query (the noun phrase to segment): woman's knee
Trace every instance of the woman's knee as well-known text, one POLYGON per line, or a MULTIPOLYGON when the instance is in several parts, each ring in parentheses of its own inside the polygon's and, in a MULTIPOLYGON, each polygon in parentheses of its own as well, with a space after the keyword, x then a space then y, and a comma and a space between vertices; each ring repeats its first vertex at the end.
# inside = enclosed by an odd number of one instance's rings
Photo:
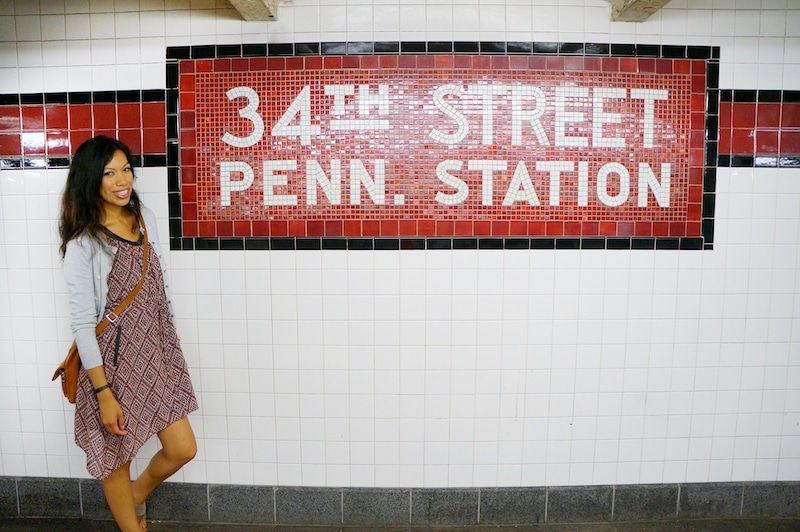
POLYGON ((185 464, 192 460, 197 455, 197 445, 194 437, 191 437, 172 442, 163 448, 170 460, 177 463, 185 464))
POLYGON ((197 453, 197 443, 193 432, 187 421, 184 419, 177 422, 164 431, 159 435, 161 440, 163 451, 171 461, 178 463, 185 464, 194 458, 197 453))
POLYGON ((183 457, 186 463, 190 461, 196 457, 198 449, 196 441, 193 436, 183 447, 183 457))

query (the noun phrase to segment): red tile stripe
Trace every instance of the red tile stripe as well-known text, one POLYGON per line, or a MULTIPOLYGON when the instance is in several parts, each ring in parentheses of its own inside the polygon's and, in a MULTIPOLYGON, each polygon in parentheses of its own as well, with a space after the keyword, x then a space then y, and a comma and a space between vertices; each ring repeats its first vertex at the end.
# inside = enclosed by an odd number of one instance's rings
POLYGON ((106 135, 118 138, 128 145, 134 154, 151 155, 162 155, 166 153, 166 110, 164 102, 136 102, 132 103, 61 104, 47 105, 12 105, 0 106, 0 158, 69 157, 82 142, 96 135, 106 135))
POLYGON ((788 102, 775 103, 769 102, 721 102, 719 124, 719 154, 726 154, 769 156, 800 156, 800 103, 788 102))

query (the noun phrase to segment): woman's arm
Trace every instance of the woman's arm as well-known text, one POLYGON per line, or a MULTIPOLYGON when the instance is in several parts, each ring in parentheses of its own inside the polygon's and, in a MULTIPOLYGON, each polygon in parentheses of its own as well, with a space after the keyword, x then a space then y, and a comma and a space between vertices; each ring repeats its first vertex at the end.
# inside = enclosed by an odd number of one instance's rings
POLYGON ((94 389, 103 388, 95 394, 99 404, 101 421, 109 433, 121 435, 127 434, 123 412, 108 384, 96 335, 96 326, 99 319, 95 297, 95 283, 103 280, 94 279, 94 270, 92 266, 92 253, 103 253, 94 249, 86 236, 70 241, 67 245, 64 261, 64 274, 69 296, 72 331, 75 338, 82 364, 85 369, 94 389))
POLYGON ((102 365, 102 358, 96 336, 95 330, 99 319, 95 297, 95 282, 102 282, 94 279, 94 270, 92 266, 92 254, 100 250, 92 250, 93 246, 88 237, 84 235, 68 242, 63 264, 63 271, 68 293, 70 309, 71 327, 78 349, 83 367, 89 369, 102 365))

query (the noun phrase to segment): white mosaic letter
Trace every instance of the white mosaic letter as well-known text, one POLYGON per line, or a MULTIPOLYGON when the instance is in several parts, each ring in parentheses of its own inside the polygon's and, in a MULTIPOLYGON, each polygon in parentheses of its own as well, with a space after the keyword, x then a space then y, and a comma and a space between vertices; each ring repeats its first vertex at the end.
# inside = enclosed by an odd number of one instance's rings
POLYGON ((331 178, 329 179, 317 160, 308 160, 306 163, 306 205, 317 205, 317 185, 321 188, 331 205, 341 205, 341 164, 339 159, 331 159, 331 178))
POLYGON ((444 95, 452 95, 460 98, 465 92, 462 86, 452 84, 446 84, 436 88, 433 94, 433 101, 435 106, 444 114, 455 121, 457 125, 456 131, 451 134, 442 132, 437 129, 433 129, 428 136, 435 141, 448 145, 453 145, 457 144, 465 139, 469 132, 469 124, 467 119, 464 114, 459 111, 444 99, 444 95))
POLYGON ((522 125, 524 120, 530 122, 537 140, 540 145, 546 146, 550 145, 544 128, 539 119, 544 113, 546 100, 544 92, 538 87, 526 86, 514 86, 511 91, 512 95, 511 99, 512 103, 512 145, 522 145, 522 125), (534 98, 536 104, 533 109, 523 109, 523 104, 524 98, 534 98))
POLYGON ((526 201, 532 206, 540 206, 540 202, 532 182, 526 165, 524 161, 520 161, 517 165, 502 204, 504 206, 511 206, 517 201, 526 201))
POLYGON ((574 171, 574 162, 568 161, 537 161, 536 166, 536 171, 549 171, 550 181, 550 185, 549 189, 550 195, 550 206, 560 206, 560 173, 566 171, 574 171))
POLYGON ((620 99, 626 96, 626 88, 595 88, 593 92, 592 147, 619 148, 625 147, 625 139, 617 137, 603 137, 603 125, 607 123, 621 123, 622 118, 620 113, 612 113, 604 111, 604 99, 613 98, 620 99))
POLYGON ((275 174, 276 171, 296 170, 297 162, 294 160, 277 160, 273 161, 264 161, 264 184, 263 188, 264 202, 265 206, 287 206, 297 205, 297 195, 276 195, 272 187, 279 186, 284 186, 288 184, 288 176, 285 174, 275 174))
POLYGON ((482 204, 490 207, 493 203, 493 172, 496 170, 507 170, 507 161, 473 160, 468 161, 468 168, 471 170, 482 170, 482 204))
POLYGON ((493 96, 506 94, 508 90, 506 86, 498 85, 480 85, 476 84, 468 86, 468 93, 482 96, 482 117, 483 121, 482 128, 482 144, 487 145, 493 144, 493 96))
POLYGON ((583 161, 578 163, 578 207, 584 207, 588 205, 588 179, 589 175, 588 168, 588 162, 583 161))
POLYGON ((456 189, 458 191, 452 194, 447 194, 440 191, 435 194, 435 201, 444 205, 452 206, 460 204, 464 202, 468 196, 469 192, 468 185, 462 180, 449 173, 450 170, 461 170, 464 161, 452 160, 445 160, 438 165, 436 170, 437 178, 445 184, 456 189))
POLYGON ((654 100, 664 100, 668 99, 668 90, 642 89, 631 89, 631 98, 644 100, 643 136, 644 148, 652 148, 654 145, 654 127, 655 123, 654 100))
POLYGON ((271 130, 273 136, 299 137, 301 141, 301 145, 310 145, 312 135, 319 135, 320 131, 320 126, 311 125, 311 111, 310 86, 306 85, 300 92, 271 130), (294 125, 289 125, 298 117, 299 115, 298 124, 294 125))
POLYGON ((345 114, 345 96, 350 96, 355 94, 355 86, 351 84, 349 85, 324 85, 324 94, 327 96, 333 96, 333 103, 331 107, 331 115, 336 116, 341 116, 345 114))
POLYGON ((616 207, 622 205, 628 199, 630 192, 630 176, 628 171, 621 163, 607 163, 599 169, 597 179, 597 194, 600 201, 604 204, 611 207, 616 207), (618 196, 610 196, 607 191, 608 179, 608 175, 613 173, 618 174, 620 181, 620 189, 618 196))
POLYGON ((220 200, 221 206, 231 206, 231 191, 243 191, 249 188, 254 182, 254 171, 247 163, 234 161, 224 161, 220 163, 220 200), (242 173, 243 179, 236 181, 232 181, 230 175, 234 173, 242 173))
MULTIPOLYGON (((374 94, 370 92, 369 85, 364 84, 360 85, 357 100, 359 111, 359 115, 364 116, 370 115, 370 110, 373 106, 378 108, 378 116, 389 116, 389 88, 387 84, 379 84, 378 89, 378 93, 374 94)), ((388 121, 384 120, 386 123, 388 129, 388 121)))
POLYGON ((375 168, 375 180, 372 179, 361 161, 362 160, 354 159, 350 161, 350 205, 361 205, 361 184, 363 184, 374 204, 381 205, 385 203, 385 161, 380 159, 373 161, 375 168))
POLYGON ((652 190, 655 198, 659 206, 667 209, 670 205, 670 185, 671 163, 661 163, 661 179, 660 184, 657 179, 650 165, 646 163, 639 163, 638 190, 638 207, 647 207, 648 202, 647 195, 648 187, 652 190))
POLYGON ((572 122, 583 122, 585 115, 583 112, 575 111, 566 112, 566 104, 568 98, 588 98, 588 88, 584 87, 577 87, 561 86, 555 88, 555 145, 561 147, 588 147, 588 138, 580 136, 567 135, 567 131, 566 124, 572 122))
MULTIPOLYGON (((382 83, 377 94, 370 93, 368 85, 359 85, 359 90, 357 98, 358 114, 362 116, 369 116, 372 107, 378 107, 378 114, 386 117, 389 113, 389 98, 388 85, 382 83)), ((355 131, 388 130, 390 126, 389 121, 384 119, 331 119, 330 124, 331 131, 355 131)), ((325 85, 325 95, 334 95, 334 101, 331 112, 334 116, 341 116, 346 114, 345 97, 355 94, 355 85, 325 85)))
POLYGON ((259 101, 258 95, 252 88, 243 86, 230 89, 226 93, 227 98, 232 101, 237 98, 242 97, 247 98, 248 105, 238 111, 239 116, 248 120, 253 124, 253 130, 247 137, 237 137, 227 132, 222 136, 221 140, 229 145, 240 148, 248 147, 254 145, 262 138, 264 131, 264 126, 262 118, 257 112, 259 101))

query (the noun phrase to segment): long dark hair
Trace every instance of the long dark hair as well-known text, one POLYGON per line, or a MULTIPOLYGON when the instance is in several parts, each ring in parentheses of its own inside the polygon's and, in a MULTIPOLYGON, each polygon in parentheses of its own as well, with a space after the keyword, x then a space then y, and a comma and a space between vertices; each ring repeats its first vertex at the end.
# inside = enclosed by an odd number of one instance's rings
MULTIPOLYGON (((127 161, 133 169, 131 152, 127 146, 118 140, 105 136, 97 136, 82 143, 75 152, 67 177, 65 190, 63 195, 59 223, 59 233, 61 238, 60 253, 64 256, 68 242, 85 232, 96 238, 100 234, 103 211, 103 200, 99 194, 105 167, 118 149, 125 154, 127 161)), ((126 207, 139 219, 141 211, 141 204, 136 192, 132 191, 129 202, 126 207)))

